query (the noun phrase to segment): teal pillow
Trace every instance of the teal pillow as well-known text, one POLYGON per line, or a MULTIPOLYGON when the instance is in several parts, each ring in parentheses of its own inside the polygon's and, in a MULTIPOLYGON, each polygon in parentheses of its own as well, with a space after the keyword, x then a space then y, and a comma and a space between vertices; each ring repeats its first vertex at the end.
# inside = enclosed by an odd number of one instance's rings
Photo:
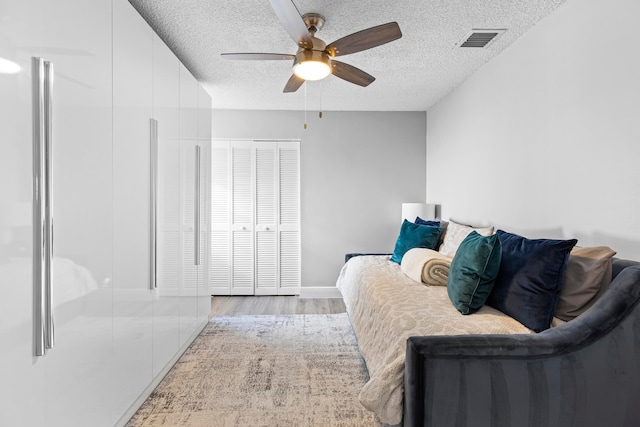
POLYGON ((473 230, 460 244, 450 265, 447 288, 449 298, 458 311, 465 315, 478 311, 485 303, 493 288, 500 266, 502 251, 500 240, 497 235, 483 236, 473 230))
POLYGON ((439 240, 442 229, 440 227, 415 224, 405 219, 401 227, 400 233, 397 239, 394 251, 391 258, 392 262, 400 263, 405 253, 409 250, 417 247, 422 248, 435 249, 439 240))

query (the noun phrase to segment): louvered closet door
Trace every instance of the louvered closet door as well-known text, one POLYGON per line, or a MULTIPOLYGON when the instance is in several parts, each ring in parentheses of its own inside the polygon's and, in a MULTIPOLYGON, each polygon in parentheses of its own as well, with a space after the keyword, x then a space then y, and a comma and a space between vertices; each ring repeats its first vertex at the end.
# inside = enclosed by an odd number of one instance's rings
POLYGON ((277 170, 277 143, 260 142, 255 144, 255 210, 256 214, 255 233, 255 254, 256 258, 255 267, 255 295, 277 295, 278 270, 277 261, 277 181, 278 177, 277 170))
POLYGON ((299 142, 234 141, 230 142, 213 142, 211 158, 211 215, 210 278, 212 285, 212 293, 216 295, 294 295, 300 292, 300 223, 299 142))
POLYGON ((300 293, 301 280, 300 267, 300 149, 299 142, 280 142, 278 146, 279 195, 278 226, 279 241, 278 260, 280 273, 278 291, 278 295, 294 295, 300 293))
POLYGON ((254 246, 253 223, 254 219, 253 210, 253 170, 252 147, 251 143, 241 142, 232 142, 231 147, 231 175, 232 181, 231 185, 232 201, 231 250, 232 262, 231 295, 254 295, 254 246))
POLYGON ((210 236, 210 275, 211 293, 215 295, 230 295, 231 269, 230 238, 230 173, 230 155, 229 142, 215 142, 211 146, 211 214, 210 225, 211 229, 210 236))

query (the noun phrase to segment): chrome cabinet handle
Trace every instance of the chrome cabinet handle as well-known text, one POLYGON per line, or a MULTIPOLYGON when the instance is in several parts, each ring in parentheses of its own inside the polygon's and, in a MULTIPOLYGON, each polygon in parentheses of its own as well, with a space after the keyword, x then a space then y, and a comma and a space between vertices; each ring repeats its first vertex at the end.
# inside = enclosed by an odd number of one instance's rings
POLYGON ((150 281, 149 287, 152 291, 157 288, 157 203, 158 181, 158 121, 150 117, 149 121, 150 149, 150 267, 150 281))
POLYGON ((46 261, 45 240, 46 230, 45 217, 46 179, 44 137, 45 130, 44 111, 44 59, 32 57, 31 63, 32 73, 32 103, 33 163, 33 262, 34 324, 34 355, 39 356, 44 356, 46 352, 45 337, 46 319, 46 261))
POLYGON ((32 100, 33 120, 32 124, 33 138, 33 248, 34 324, 34 355, 39 356, 44 356, 47 350, 54 347, 54 322, 52 304, 52 269, 53 247, 53 226, 52 209, 53 205, 52 182, 52 102, 54 69, 53 64, 38 57, 32 57, 31 63, 32 75, 32 100))
POLYGON ((45 217, 46 229, 45 257, 47 261, 46 266, 46 340, 45 344, 47 349, 52 349, 54 345, 55 341, 53 308, 52 295, 53 289, 52 284, 53 238, 53 193, 52 180, 53 136, 52 132, 53 128, 53 99, 54 65, 48 61, 44 62, 45 83, 44 88, 45 132, 45 152, 46 184, 45 189, 46 197, 45 201, 46 205, 46 215, 45 217))

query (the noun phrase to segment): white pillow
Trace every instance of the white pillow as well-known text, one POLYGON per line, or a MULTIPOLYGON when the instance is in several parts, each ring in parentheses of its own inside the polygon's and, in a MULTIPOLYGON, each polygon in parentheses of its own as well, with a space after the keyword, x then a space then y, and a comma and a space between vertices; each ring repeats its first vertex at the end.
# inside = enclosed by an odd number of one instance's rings
POLYGON ((490 236, 494 234, 494 226, 483 228, 476 228, 460 224, 450 220, 444 236, 443 242, 439 249, 439 252, 447 256, 454 257, 457 250, 461 242, 474 230, 483 236, 490 236))

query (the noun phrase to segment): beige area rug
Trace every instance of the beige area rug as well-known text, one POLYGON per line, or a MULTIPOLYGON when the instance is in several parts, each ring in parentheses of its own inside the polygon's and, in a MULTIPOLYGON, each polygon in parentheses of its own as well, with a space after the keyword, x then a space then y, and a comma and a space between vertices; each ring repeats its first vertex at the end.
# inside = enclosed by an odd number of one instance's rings
POLYGON ((373 414, 362 407, 358 400, 358 394, 368 378, 347 313, 322 315, 232 316, 214 317, 126 426, 205 426, 209 427, 280 426, 381 426, 373 414))

